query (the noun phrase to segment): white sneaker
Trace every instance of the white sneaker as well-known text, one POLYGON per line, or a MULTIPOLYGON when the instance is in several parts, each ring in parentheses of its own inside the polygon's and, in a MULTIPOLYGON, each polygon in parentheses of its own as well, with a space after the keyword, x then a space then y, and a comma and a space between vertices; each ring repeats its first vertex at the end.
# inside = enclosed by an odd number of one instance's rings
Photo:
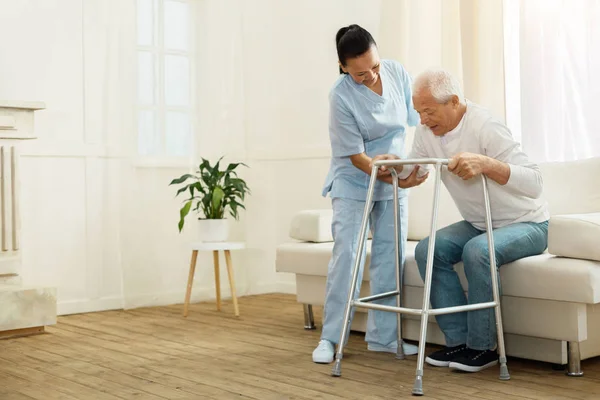
MULTIPOLYGON (((397 340, 389 345, 385 346, 378 344, 372 343, 368 343, 368 350, 378 352, 384 352, 396 354, 397 352, 397 340)), ((414 355, 418 353, 418 347, 414 345, 407 343, 403 341, 403 350, 405 355, 414 355)))
POLYGON ((318 363, 332 363, 334 356, 334 345, 327 340, 320 340, 319 344, 315 349, 312 354, 313 362, 318 363))
POLYGON ((418 346, 407 343, 403 341, 403 350, 405 355, 414 355, 418 354, 418 346))

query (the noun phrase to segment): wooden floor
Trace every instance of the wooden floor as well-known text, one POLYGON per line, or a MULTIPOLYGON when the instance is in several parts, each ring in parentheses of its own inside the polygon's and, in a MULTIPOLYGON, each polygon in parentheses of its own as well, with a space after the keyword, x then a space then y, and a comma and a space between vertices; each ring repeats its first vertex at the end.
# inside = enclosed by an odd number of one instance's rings
MULTIPOLYGON (((342 378, 330 377, 331 365, 312 364, 311 353, 318 340, 320 331, 304 331, 302 308, 290 295, 262 295, 240 298, 240 318, 234 318, 232 304, 226 301, 221 312, 216 312, 214 303, 193 304, 187 319, 181 318, 182 305, 122 311, 113 311, 61 317, 58 324, 42 335, 0 341, 0 400, 27 399, 92 399, 96 400, 137 399, 393 399, 410 398, 417 356, 398 362, 393 355, 367 352, 363 334, 352 334, 342 366, 342 378)), ((547 364, 509 358, 509 368, 513 378, 507 382, 499 381, 497 367, 475 374, 467 374, 426 366, 424 384, 426 399, 600 399, 600 359, 583 362, 585 377, 569 378, 547 364)), ((316 321, 320 321, 320 310, 315 310, 316 321)))

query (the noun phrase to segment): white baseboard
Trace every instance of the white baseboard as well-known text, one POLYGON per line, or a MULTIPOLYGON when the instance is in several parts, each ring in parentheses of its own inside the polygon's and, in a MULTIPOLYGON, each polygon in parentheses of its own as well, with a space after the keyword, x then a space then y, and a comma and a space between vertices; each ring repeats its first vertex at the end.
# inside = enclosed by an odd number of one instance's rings
MULTIPOLYGON (((144 307, 159 306, 177 304, 183 304, 185 297, 185 290, 178 291, 146 294, 141 294, 125 297, 124 309, 130 309, 144 307)), ((193 288, 190 302, 194 303, 197 302, 214 300, 216 297, 214 286, 207 288, 193 288)), ((228 299, 232 297, 228 287, 223 286, 221 289, 221 299, 228 299)), ((236 287, 238 297, 248 294, 245 286, 236 287)))
POLYGON ((92 312, 123 309, 123 298, 120 296, 113 296, 99 299, 87 299, 58 302, 57 307, 57 315, 65 315, 92 312))
MULTIPOLYGON (((183 304, 185 297, 185 290, 169 292, 144 294, 123 297, 117 296, 93 300, 87 299, 66 301, 58 303, 58 315, 65 315, 81 313, 123 309, 131 309, 143 307, 159 306, 177 304, 183 304)), ((295 282, 283 281, 240 286, 236 288, 239 297, 270 293, 296 294, 296 286, 295 282)), ((194 288, 192 292, 191 301, 193 303, 204 301, 213 301, 216 296, 214 287, 206 288, 194 288)), ((231 299, 231 293, 229 287, 223 286, 221 290, 221 297, 224 299, 231 299)))
MULTIPOLYGON (((185 297, 185 290, 180 291, 150 294, 143 294, 126 297, 124 305, 126 309, 176 304, 183 304, 185 297)), ((254 295, 270 293, 281 293, 296 294, 295 282, 267 282, 236 287, 238 297, 242 297, 248 295, 254 295)), ((190 302, 194 303, 204 301, 214 301, 216 297, 214 286, 207 288, 193 288, 190 302)), ((229 287, 223 286, 221 290, 221 299, 231 299, 231 293, 229 287)))

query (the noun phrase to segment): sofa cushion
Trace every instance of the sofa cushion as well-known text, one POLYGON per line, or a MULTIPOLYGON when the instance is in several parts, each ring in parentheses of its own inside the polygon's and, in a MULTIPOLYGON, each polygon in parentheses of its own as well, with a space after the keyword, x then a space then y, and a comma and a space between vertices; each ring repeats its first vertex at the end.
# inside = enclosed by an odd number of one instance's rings
MULTIPOLYGON (((500 267, 503 295, 510 296, 533 298, 594 304, 600 302, 600 262, 586 260, 557 257, 547 253, 536 256, 525 258, 500 267)), ((308 275, 327 276, 328 266, 332 251, 333 243, 286 243, 277 248, 276 271, 308 275)), ((423 283, 414 258, 414 251, 417 241, 409 241, 406 246, 405 285, 422 287, 423 283)), ((455 266, 464 289, 468 287, 461 262, 455 266)), ((370 240, 367 244, 367 254, 366 267, 362 280, 369 280, 368 266, 370 259, 370 240)))
POLYGON ((600 212, 600 186, 596 183, 600 174, 600 157, 596 157, 583 160, 564 162, 540 163, 540 170, 542 173, 544 185, 543 190, 543 195, 549 206, 550 215, 590 213, 600 212))
POLYGON ((548 238, 548 251, 552 254, 559 256, 600 261, 600 249, 598 237, 600 239, 600 213, 589 213, 587 214, 577 214, 552 216, 549 223, 548 238))
MULTIPOLYGON (((521 297, 594 304, 600 302, 600 263, 593 261, 557 257, 547 253, 536 256, 527 257, 505 265, 500 268, 500 272, 503 295, 521 297)), ((423 287, 423 284, 414 259, 414 254, 407 255, 407 263, 405 269, 405 281, 407 285, 423 287)), ((462 262, 455 265, 458 274, 463 287, 466 291, 468 286, 462 262)))
MULTIPOLYGON (((307 210, 296 213, 292 220, 289 234, 291 238, 302 241, 318 243, 331 242, 333 241, 332 232, 332 225, 333 209, 323 209, 321 210, 307 210)), ((368 233, 368 238, 372 237, 370 230, 368 233)))

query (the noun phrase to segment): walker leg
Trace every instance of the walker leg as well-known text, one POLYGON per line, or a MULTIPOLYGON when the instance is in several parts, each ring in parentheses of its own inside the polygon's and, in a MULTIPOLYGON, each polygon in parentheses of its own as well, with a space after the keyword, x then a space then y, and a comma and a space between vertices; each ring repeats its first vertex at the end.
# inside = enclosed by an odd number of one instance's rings
MULTIPOLYGON (((396 290, 398 294, 396 296, 396 307, 402 307, 402 296, 404 264, 401 262, 399 230, 400 226, 399 215, 398 182, 396 170, 392 168, 393 185, 394 195, 393 199, 394 211, 394 230, 396 269, 396 290)), ((397 352, 395 358, 401 360, 406 358, 403 350, 402 325, 402 313, 396 313, 397 317, 397 352)))
POLYGON ((341 376, 341 361, 343 358, 343 350, 348 336, 350 325, 350 321, 354 305, 355 294, 359 272, 359 270, 362 266, 362 261, 367 235, 367 228, 369 216, 377 175, 377 167, 374 166, 371 172, 371 177, 366 201, 360 230, 357 254, 354 264, 351 283, 345 310, 344 322, 338 344, 334 365, 332 369, 331 375, 335 377, 341 376))
POLYGON ((488 189, 486 176, 482 174, 482 179, 486 212, 486 227, 488 243, 490 263, 490 269, 493 297, 495 305, 494 309, 497 329, 497 340, 499 356, 500 370, 499 380, 509 380, 510 376, 507 365, 507 360, 506 356, 504 339, 502 318, 501 311, 501 301, 499 293, 498 280, 498 272, 496 264, 496 260, 493 236, 493 227, 492 223, 488 189))
POLYGON ((412 391, 413 396, 422 396, 424 395, 423 388, 423 370, 417 370, 416 376, 414 384, 412 391))
POLYGON ((427 330, 429 311, 430 296, 433 267, 433 261, 437 228, 437 222, 439 203, 439 198, 441 182, 441 163, 436 163, 436 177, 434 191, 433 210, 432 214, 431 229, 428 246, 428 253, 427 258, 423 300, 419 343, 416 375, 412 393, 413 395, 420 396, 424 395, 423 388, 423 375, 427 330))

